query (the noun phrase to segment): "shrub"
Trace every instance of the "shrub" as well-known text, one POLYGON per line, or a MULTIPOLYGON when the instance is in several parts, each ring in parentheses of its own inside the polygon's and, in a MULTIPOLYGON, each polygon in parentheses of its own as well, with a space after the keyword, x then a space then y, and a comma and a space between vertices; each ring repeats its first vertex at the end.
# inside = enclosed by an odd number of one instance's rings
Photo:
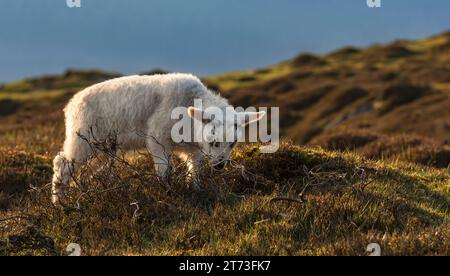
POLYGON ((432 139, 414 135, 389 135, 376 133, 372 131, 353 129, 348 129, 326 134, 324 134, 310 143, 322 146, 328 149, 343 151, 353 150, 366 157, 374 159, 401 160, 408 161, 428 166, 440 168, 447 168, 450 163, 450 147, 432 139))
MULTIPOLYGON (((378 241, 389 254, 417 254, 406 245, 419 246, 421 254, 448 254, 448 241, 442 240, 448 225, 445 221, 450 203, 432 188, 448 181, 448 176, 436 171, 422 170, 420 176, 416 167, 390 167, 367 161, 354 155, 296 146, 286 141, 280 145, 280 150, 273 154, 262 154, 257 145, 247 145, 236 149, 235 160, 223 171, 214 171, 205 163, 201 176, 202 189, 198 191, 190 189, 186 166, 180 161, 175 162, 169 182, 162 182, 153 172, 151 158, 146 154, 137 153, 130 156, 113 155, 115 162, 94 174, 92 164, 85 165, 79 174, 73 176, 74 185, 63 200, 63 207, 55 208, 50 203, 50 187, 43 185, 23 192, 22 200, 12 199, 16 207, 9 210, 9 219, 0 219, 0 226, 8 225, 8 230, 0 233, 0 254, 7 255, 25 254, 42 255, 61 255, 69 243, 75 242, 81 245, 83 255, 149 254, 166 255, 237 255, 317 255, 330 254, 363 255, 366 244, 378 241), (408 202, 421 202, 417 206, 408 202)), ((9 155, 2 164, 15 168, 27 164, 34 166, 48 163, 47 159, 36 156, 25 156, 18 153, 9 155)), ((46 164, 45 174, 33 173, 34 178, 25 181, 45 183, 50 175, 46 164)), ((106 145, 98 157, 109 154, 106 145)))

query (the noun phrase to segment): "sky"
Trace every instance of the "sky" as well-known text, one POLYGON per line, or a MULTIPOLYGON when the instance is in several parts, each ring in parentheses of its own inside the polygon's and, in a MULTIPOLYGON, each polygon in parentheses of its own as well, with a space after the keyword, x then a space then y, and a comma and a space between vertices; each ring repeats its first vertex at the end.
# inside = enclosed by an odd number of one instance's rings
POLYGON ((426 37, 450 29, 450 0, 381 0, 382 8, 369 8, 365 0, 123 0, 81 0, 81 8, 68 8, 65 0, 0 0, 0 83, 33 76, 60 73, 68 68, 85 69, 93 68, 132 74, 159 68, 172 71, 188 72, 202 76, 220 74, 228 71, 252 69, 277 63, 303 52, 325 53, 346 45, 365 46, 375 43, 384 43, 397 39, 414 39, 426 37))

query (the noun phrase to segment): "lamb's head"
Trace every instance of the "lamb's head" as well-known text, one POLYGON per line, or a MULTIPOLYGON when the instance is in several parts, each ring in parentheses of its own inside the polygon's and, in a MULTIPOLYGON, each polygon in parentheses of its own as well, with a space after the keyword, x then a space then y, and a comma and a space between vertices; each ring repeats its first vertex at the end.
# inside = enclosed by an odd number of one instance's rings
POLYGON ((201 151, 210 161, 214 168, 219 169, 223 169, 226 164, 230 159, 230 154, 238 142, 245 141, 245 127, 250 124, 258 121, 265 116, 265 112, 237 112, 231 107, 226 107, 222 108, 214 107, 207 108, 203 110, 193 107, 188 107, 188 115, 198 122, 194 124, 194 131, 197 142, 201 151))

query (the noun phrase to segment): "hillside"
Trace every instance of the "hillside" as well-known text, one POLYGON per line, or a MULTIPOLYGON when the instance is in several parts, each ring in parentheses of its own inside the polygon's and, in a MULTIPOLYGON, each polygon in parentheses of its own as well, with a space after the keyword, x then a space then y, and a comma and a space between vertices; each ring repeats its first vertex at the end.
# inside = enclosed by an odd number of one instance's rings
MULTIPOLYGON (((177 163, 170 183, 161 183, 154 176, 149 155, 140 153, 117 157, 116 165, 91 178, 88 165, 75 179, 76 186, 66 200, 64 208, 54 208, 50 203, 51 160, 61 147, 64 137, 62 109, 73 94, 89 85, 122 75, 115 72, 67 70, 64 74, 32 78, 0 85, 0 255, 61 255, 70 242, 80 243, 84 255, 109 255, 182 255, 367 255, 366 246, 374 242, 381 244, 383 255, 450 255, 450 32, 418 41, 397 41, 387 45, 376 45, 363 49, 348 47, 326 55, 304 54, 270 67, 203 78, 210 88, 219 91, 236 106, 280 106, 283 144, 276 154, 261 154, 255 145, 241 145, 234 154, 235 162, 222 173, 212 173, 208 167, 204 169, 203 191, 197 193, 187 189, 185 164, 177 163)), ((160 69, 142 74, 164 73, 160 69)))
POLYGON ((261 154, 255 146, 240 147, 235 153, 236 164, 223 173, 212 173, 208 170, 204 171, 203 191, 195 193, 187 189, 183 164, 176 165, 169 188, 166 183, 160 183, 151 172, 149 157, 145 155, 118 162, 112 170, 103 171, 93 179, 84 171, 62 209, 52 207, 49 201, 50 191, 47 185, 51 178, 51 156, 32 154, 15 150, 2 150, 0 156, 0 255, 54 255, 65 254, 65 247, 74 241, 82 246, 82 254, 95 255, 293 255, 367 255, 366 246, 375 242, 381 245, 383 255, 448 255, 450 251, 449 235, 450 197, 449 174, 444 170, 432 169, 400 162, 386 163, 369 161, 354 155, 326 151, 316 148, 303 148, 284 141, 281 148, 276 154, 261 154))
POLYGON ((449 142, 450 132, 450 32, 419 41, 399 41, 386 45, 377 45, 364 49, 349 47, 341 49, 327 55, 302 54, 278 65, 253 71, 233 73, 207 79, 208 83, 226 96, 235 105, 280 106, 284 134, 298 142, 305 143, 322 134, 326 134, 341 128, 355 128, 391 134, 396 133, 408 133, 432 137, 443 142, 449 142))
MULTIPOLYGON (((221 76, 205 77, 204 81, 211 88, 219 91, 235 105, 244 106, 280 106, 282 135, 300 144, 316 144, 337 132, 359 131, 357 137, 363 132, 370 132, 392 135, 412 135, 418 139, 423 136, 427 141, 420 143, 433 144, 434 151, 449 152, 450 136, 450 32, 417 41, 397 41, 387 45, 376 45, 363 49, 347 47, 322 56, 311 54, 302 54, 292 59, 270 67, 249 71, 229 73, 221 76)), ((93 83, 119 76, 119 73, 69 70, 62 75, 39 77, 0 85, 0 133, 31 128, 51 119, 53 123, 61 122, 61 109, 74 93, 93 83)), ((162 69, 142 73, 145 74, 163 73, 162 69)), ((450 161, 448 154, 444 154, 444 159, 450 161)), ((434 159, 428 163, 435 163, 434 159)))

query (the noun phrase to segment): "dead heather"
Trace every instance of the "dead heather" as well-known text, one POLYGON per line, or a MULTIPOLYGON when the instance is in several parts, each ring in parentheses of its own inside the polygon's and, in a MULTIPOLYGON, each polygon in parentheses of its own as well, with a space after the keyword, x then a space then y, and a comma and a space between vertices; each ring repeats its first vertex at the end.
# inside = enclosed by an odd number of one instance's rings
MULTIPOLYGON (((242 146, 236 150, 233 163, 223 172, 215 172, 206 166, 203 173, 203 191, 190 190, 186 166, 177 162, 169 182, 161 182, 153 173, 151 157, 144 153, 129 153, 124 156, 108 154, 115 159, 113 165, 94 174, 92 166, 86 166, 79 175, 74 176, 73 187, 64 202, 64 208, 55 208, 50 203, 51 161, 61 146, 64 138, 62 108, 73 94, 94 83, 121 75, 116 73, 70 70, 59 76, 38 77, 0 85, 0 255, 64 255, 68 243, 79 243, 85 255, 365 255, 368 243, 380 243, 384 255, 450 255, 450 189, 449 156, 450 34, 446 33, 419 41, 400 41, 387 45, 376 45, 365 49, 345 48, 326 55, 304 54, 276 65, 252 71, 238 72, 203 79, 210 87, 219 91, 236 106, 280 106, 282 134, 297 143, 308 143, 314 146, 304 147, 285 140, 276 154, 260 154, 257 145, 242 146)), ((164 73, 158 69, 144 74, 164 73)))
POLYGON ((205 78, 206 83, 214 87, 229 99, 232 104, 245 106, 279 106, 281 111, 282 134, 299 143, 308 143, 320 135, 333 133, 337 128, 343 127, 368 130, 388 134, 412 134, 431 137, 442 142, 450 138, 450 65, 450 34, 446 33, 417 41, 398 41, 384 45, 376 45, 362 49, 347 47, 326 55, 303 54, 279 64, 258 70, 230 73, 222 76, 205 78))
POLYGON ((316 145, 320 145, 329 150, 350 151, 356 152, 368 158, 372 159, 392 161, 399 160, 407 161, 433 167, 450 169, 450 146, 434 139, 411 134, 395 135, 389 135, 377 133, 372 131, 357 129, 342 129, 331 133, 319 136, 309 144, 316 145))
MULTIPOLYGON (((93 174, 90 166, 85 166, 79 175, 74 176, 72 188, 61 208, 53 207, 50 202, 51 156, 31 154, 16 150, 2 149, 0 160, 1 198, 0 223, 0 255, 63 255, 67 244, 74 242, 80 244, 83 254, 90 255, 353 255, 366 255, 365 248, 369 243, 378 242, 386 255, 448 255, 450 251, 449 237, 450 191, 448 171, 435 169, 404 163, 386 163, 369 161, 354 154, 328 151, 318 148, 299 147, 285 140, 276 154, 261 154, 257 145, 241 146, 235 153, 235 160, 225 171, 217 172, 205 166, 202 175, 202 191, 189 190, 186 166, 178 161, 174 167, 169 183, 161 182, 154 174, 149 155, 141 153, 114 156, 115 161, 112 166, 93 174)), ((102 156, 107 155, 108 150, 101 150, 102 156)))

